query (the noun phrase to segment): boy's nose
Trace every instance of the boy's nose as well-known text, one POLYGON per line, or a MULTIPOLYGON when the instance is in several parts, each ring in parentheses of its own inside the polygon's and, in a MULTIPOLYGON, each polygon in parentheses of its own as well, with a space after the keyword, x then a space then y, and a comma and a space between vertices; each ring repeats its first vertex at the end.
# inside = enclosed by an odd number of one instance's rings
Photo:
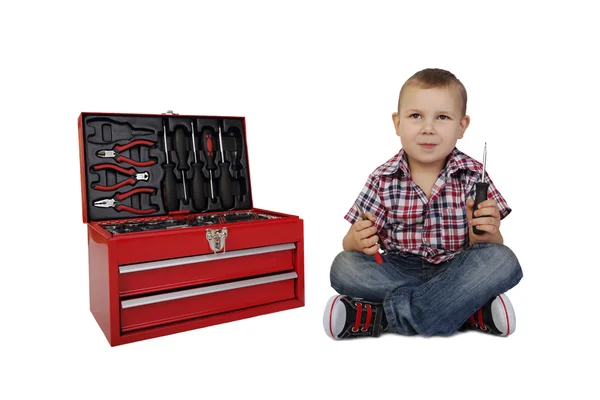
POLYGON ((423 125, 421 130, 422 134, 431 134, 435 133, 433 127, 433 126, 430 122, 424 121, 423 125))

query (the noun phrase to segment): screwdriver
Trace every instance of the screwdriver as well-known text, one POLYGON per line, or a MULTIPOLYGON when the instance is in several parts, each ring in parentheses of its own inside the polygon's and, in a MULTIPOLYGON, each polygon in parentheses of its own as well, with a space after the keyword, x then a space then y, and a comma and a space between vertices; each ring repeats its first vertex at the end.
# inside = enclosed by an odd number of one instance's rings
POLYGON ((194 155, 194 162, 192 165, 193 172, 192 187, 192 199, 194 208, 198 210, 202 210, 206 208, 207 204, 206 198, 204 194, 204 179, 202 169, 202 164, 198 162, 196 153, 194 125, 192 121, 191 125, 192 139, 192 151, 194 155))
POLYGON ((163 121, 163 130, 164 142, 165 150, 166 162, 164 166, 165 171, 164 188, 164 195, 165 207, 168 212, 173 211, 178 209, 179 205, 178 199, 177 197, 176 180, 174 173, 175 164, 169 163, 169 152, 167 144, 167 136, 166 127, 163 121))
MULTIPOLYGON (((476 192, 475 201, 473 209, 472 219, 484 217, 482 216, 476 218, 474 214, 479 204, 487 199, 489 184, 485 182, 486 161, 487 155, 487 143, 484 144, 483 165, 483 169, 481 181, 476 183, 476 192)), ((485 231, 480 230, 473 226, 473 233, 477 235, 481 235, 485 233, 485 231)))
POLYGON ((183 187, 184 197, 185 202, 187 203, 187 193, 185 181, 186 179, 186 172, 188 169, 187 158, 188 154, 187 145, 187 141, 185 136, 186 132, 183 126, 178 126, 175 130, 175 149, 178 156, 179 161, 178 168, 181 171, 183 187))
POLYGON ((214 202, 215 194, 214 196, 213 179, 212 170, 216 170, 216 166, 214 160, 215 155, 213 145, 212 133, 210 129, 205 129, 203 134, 201 135, 202 143, 202 149, 206 157, 207 164, 206 168, 207 168, 209 172, 210 184, 211 198, 214 202))
MULTIPOLYGON (((358 203, 358 201, 355 201, 355 204, 358 210, 359 214, 359 218, 363 220, 368 220, 368 219, 365 215, 362 209, 358 203)), ((378 252, 377 252, 373 255, 377 264, 382 264, 383 262, 383 260, 381 254, 378 252)))
POLYGON ((229 162, 225 161, 224 155, 225 151, 224 150, 222 138, 221 126, 219 123, 219 138, 220 144, 221 162, 220 167, 221 173, 219 181, 219 194, 221 198, 222 204, 225 209, 230 209, 233 205, 234 201, 232 193, 231 186, 232 180, 229 168, 229 162))

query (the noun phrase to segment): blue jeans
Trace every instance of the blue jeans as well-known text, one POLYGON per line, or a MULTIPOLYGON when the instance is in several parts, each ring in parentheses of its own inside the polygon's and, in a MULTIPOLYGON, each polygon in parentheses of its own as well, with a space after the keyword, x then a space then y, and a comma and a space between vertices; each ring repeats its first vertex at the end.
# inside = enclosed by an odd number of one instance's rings
POLYGON ((501 244, 475 244, 468 247, 452 259, 440 264, 431 264, 414 255, 388 253, 383 255, 384 262, 380 265, 375 262, 373 257, 357 251, 344 251, 337 255, 332 264, 330 275, 331 285, 339 294, 362 298, 367 301, 382 302, 390 330, 405 335, 421 335, 425 336, 440 335, 448 336, 456 332, 466 320, 492 297, 507 291, 516 285, 521 279, 523 275, 518 259, 509 248, 501 244))

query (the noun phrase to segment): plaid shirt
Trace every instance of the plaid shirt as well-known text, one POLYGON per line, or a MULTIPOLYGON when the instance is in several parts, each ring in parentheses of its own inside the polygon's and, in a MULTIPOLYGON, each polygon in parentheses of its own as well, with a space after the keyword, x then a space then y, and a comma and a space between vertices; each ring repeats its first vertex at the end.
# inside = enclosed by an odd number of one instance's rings
MULTIPOLYGON (((431 191, 431 196, 429 200, 423 190, 411 180, 411 176, 404 149, 371 173, 357 200, 365 212, 372 212, 376 219, 375 223, 386 252, 397 253, 412 253, 431 263, 436 264, 449 260, 462 251, 469 243, 468 223, 466 215, 466 198, 475 198, 475 185, 481 178, 482 164, 455 148, 448 159, 445 167, 440 173, 431 191)), ((502 220, 510 213, 511 209, 486 173, 485 178, 489 184, 488 199, 496 199, 502 220)), ((344 218, 351 223, 358 221, 358 212, 353 205, 344 218)))

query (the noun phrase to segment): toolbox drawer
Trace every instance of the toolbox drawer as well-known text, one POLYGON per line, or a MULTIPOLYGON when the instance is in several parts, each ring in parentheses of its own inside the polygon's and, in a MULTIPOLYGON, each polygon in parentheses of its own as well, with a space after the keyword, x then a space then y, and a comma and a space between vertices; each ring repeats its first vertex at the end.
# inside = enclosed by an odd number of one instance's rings
POLYGON ((252 276, 269 274, 292 270, 294 251, 296 247, 294 243, 276 245, 249 249, 229 251, 224 253, 210 254, 119 266, 119 293, 121 297, 175 289, 187 286, 191 286, 238 279, 252 276))
MULTIPOLYGON (((201 227, 190 228, 153 233, 149 232, 139 234, 123 235, 114 238, 117 246, 118 264, 123 265, 152 261, 186 257, 213 253, 206 237, 207 228, 201 227)), ((267 246, 271 245, 298 242, 302 236, 302 229, 300 220, 296 218, 280 218, 276 220, 244 222, 233 224, 227 226, 228 232, 225 249, 226 252, 236 250, 267 246)), ((218 229, 223 227, 214 224, 213 229, 218 229)))
POLYGON ((298 275, 295 271, 279 274, 178 291, 121 301, 121 329, 123 333, 211 315, 295 298, 294 282, 298 275))

